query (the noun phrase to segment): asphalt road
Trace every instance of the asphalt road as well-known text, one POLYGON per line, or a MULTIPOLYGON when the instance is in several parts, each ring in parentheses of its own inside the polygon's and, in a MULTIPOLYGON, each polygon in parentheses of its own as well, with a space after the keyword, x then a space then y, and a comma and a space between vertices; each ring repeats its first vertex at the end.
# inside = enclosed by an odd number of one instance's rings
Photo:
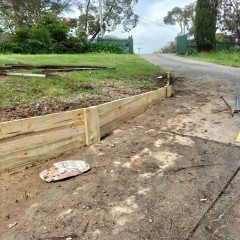
POLYGON ((142 55, 143 58, 150 62, 154 64, 159 65, 172 72, 176 75, 179 75, 191 78, 197 81, 192 81, 192 84, 195 84, 197 86, 209 88, 220 93, 240 95, 240 68, 234 67, 225 66, 209 63, 194 60, 182 57, 176 56, 172 54, 160 54, 156 55, 142 55))

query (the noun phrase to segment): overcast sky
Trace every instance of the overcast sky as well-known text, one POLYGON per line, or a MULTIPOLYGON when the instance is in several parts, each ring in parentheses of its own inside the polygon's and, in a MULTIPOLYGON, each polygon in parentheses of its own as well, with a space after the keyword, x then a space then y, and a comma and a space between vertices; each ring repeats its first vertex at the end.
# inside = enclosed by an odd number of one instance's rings
POLYGON ((110 34, 120 37, 127 37, 132 35, 134 40, 134 47, 135 53, 139 53, 143 54, 147 53, 151 53, 158 50, 164 46, 169 42, 174 40, 177 35, 180 31, 180 28, 176 26, 166 25, 163 23, 163 19, 172 8, 177 6, 179 7, 183 7, 188 4, 194 2, 194 0, 139 0, 138 4, 135 8, 135 13, 140 16, 138 26, 128 33, 123 33, 121 28, 110 34))

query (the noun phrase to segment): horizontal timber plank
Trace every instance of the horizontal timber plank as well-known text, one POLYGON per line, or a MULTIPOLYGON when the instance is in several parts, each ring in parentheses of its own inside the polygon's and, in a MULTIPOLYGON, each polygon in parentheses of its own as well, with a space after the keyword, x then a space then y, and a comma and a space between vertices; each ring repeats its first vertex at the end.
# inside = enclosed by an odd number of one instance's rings
POLYGON ((44 78, 46 78, 47 75, 45 74, 34 74, 20 73, 6 73, 7 76, 14 76, 29 77, 44 78))
POLYGON ((83 135, 76 137, 70 137, 70 138, 51 143, 34 146, 27 149, 20 150, 15 152, 9 153, 5 155, 0 156, 0 172, 5 170, 8 169, 13 169, 20 166, 24 166, 26 164, 35 162, 37 160, 44 160, 49 159, 65 152, 66 151, 86 145, 85 144, 85 136, 83 133, 83 135))
POLYGON ((108 103, 103 103, 105 104, 98 105, 99 111, 100 116, 101 116, 119 107, 127 104, 136 100, 137 99, 141 98, 145 93, 143 94, 137 95, 138 96, 133 96, 122 99, 116 100, 112 102, 108 103))
POLYGON ((23 134, 29 134, 47 130, 49 129, 56 128, 77 123, 84 123, 84 109, 79 109, 81 110, 77 110, 71 111, 52 114, 51 114, 44 116, 35 117, 26 119, 17 120, 9 122, 0 123, 0 140, 3 139, 16 136, 23 134))
POLYGON ((134 113, 132 112, 128 112, 126 113, 122 116, 117 119, 116 119, 113 121, 108 123, 100 128, 100 132, 101 138, 102 138, 114 131, 116 129, 123 124, 126 123, 126 122, 134 117, 134 113))
MULTIPOLYGON (((101 127, 105 125, 110 122, 111 122, 130 111, 134 111, 133 112, 137 110, 141 112, 142 113, 147 109, 150 104, 149 101, 149 93, 146 94, 142 95, 141 98, 138 98, 124 105, 118 107, 108 112, 101 116, 100 117, 100 127, 101 127), (142 112, 141 110, 142 108, 142 112)), ((136 116, 135 114, 134 116, 136 116)))
POLYGON ((57 141, 69 138, 69 137, 73 137, 78 136, 85 133, 84 125, 82 124, 83 125, 66 126, 59 128, 50 129, 47 131, 25 135, 16 136, 16 137, 3 140, 0 140, 0 155, 5 154, 9 152, 13 152, 21 149, 25 149, 29 147, 38 145, 42 143, 47 144, 51 142, 57 141))

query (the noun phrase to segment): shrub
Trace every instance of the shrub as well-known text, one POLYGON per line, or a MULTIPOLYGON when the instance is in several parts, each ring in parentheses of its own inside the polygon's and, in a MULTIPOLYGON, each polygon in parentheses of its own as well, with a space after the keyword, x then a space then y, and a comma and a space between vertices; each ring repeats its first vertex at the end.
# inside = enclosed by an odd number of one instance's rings
POLYGON ((29 28, 22 27, 22 28, 15 29, 17 30, 15 32, 16 36, 16 40, 21 42, 25 42, 26 41, 31 37, 31 32, 30 34, 29 28))
POLYGON ((54 14, 52 13, 48 13, 44 15, 43 15, 41 19, 37 24, 37 27, 40 28, 44 28, 48 30, 52 39, 57 42, 59 42, 63 41, 67 39, 67 34, 69 31, 69 29, 67 25, 58 17, 54 14))
POLYGON ((65 48, 65 51, 68 53, 82 53, 86 51, 86 43, 82 41, 80 41, 82 40, 76 37, 70 36, 69 38, 62 42, 62 44, 65 48))
POLYGON ((41 53, 48 53, 51 51, 52 41, 49 31, 45 28, 44 27, 40 28, 36 27, 32 29, 31 34, 31 38, 27 41, 28 45, 29 43, 30 53, 34 54, 41 53))
POLYGON ((164 47, 160 49, 161 53, 176 53, 176 43, 174 42, 170 42, 164 47))
POLYGON ((116 45, 101 44, 97 43, 88 43, 87 46, 87 52, 94 52, 99 53, 101 52, 110 53, 123 54, 124 52, 124 50, 120 47, 116 45))

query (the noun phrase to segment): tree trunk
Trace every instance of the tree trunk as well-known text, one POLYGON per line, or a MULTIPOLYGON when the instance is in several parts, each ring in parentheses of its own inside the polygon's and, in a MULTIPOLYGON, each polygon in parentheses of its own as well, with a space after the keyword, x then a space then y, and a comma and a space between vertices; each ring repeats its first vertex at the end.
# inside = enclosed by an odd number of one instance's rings
POLYGON ((85 29, 86 34, 88 31, 88 20, 89 8, 91 0, 88 0, 87 6, 86 9, 86 16, 85 29))
MULTIPOLYGON (((111 6, 103 18, 103 22, 105 22, 107 18, 109 13, 111 13, 112 9, 113 9, 113 5, 111 5, 111 6)), ((100 26, 99 26, 96 31, 92 37, 90 41, 92 42, 97 36, 100 32, 100 26)), ((117 1, 115 0, 111 3, 113 4, 117 1)))

